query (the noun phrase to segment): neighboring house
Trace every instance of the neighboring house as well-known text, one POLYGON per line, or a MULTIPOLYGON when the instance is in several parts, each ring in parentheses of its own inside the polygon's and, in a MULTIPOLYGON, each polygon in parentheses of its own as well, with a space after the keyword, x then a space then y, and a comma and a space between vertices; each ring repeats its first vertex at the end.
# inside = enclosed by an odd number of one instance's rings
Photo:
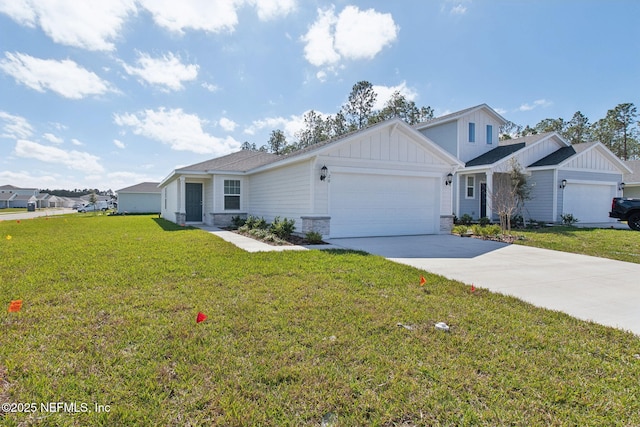
POLYGON ((626 166, 632 171, 624 175, 624 186, 623 193, 624 197, 633 198, 640 198, 640 160, 625 161, 626 166))
POLYGON ((455 197, 454 211, 458 217, 467 214, 476 219, 487 217, 493 219, 497 217, 492 208, 492 195, 497 193, 500 184, 516 161, 528 176, 528 181, 531 186, 531 199, 525 202, 523 216, 527 219, 549 222, 560 222, 562 214, 571 214, 582 222, 604 222, 615 221, 608 217, 612 197, 621 195, 620 185, 624 174, 630 171, 628 167, 601 143, 590 143, 571 145, 556 133, 540 134, 498 142, 498 129, 507 121, 485 104, 477 106, 414 126, 422 133, 465 162, 465 167, 459 170, 453 184, 455 197))
POLYGON ((161 182, 161 212, 163 217, 180 224, 192 222, 221 226, 229 225, 233 216, 253 215, 271 221, 277 216, 296 220, 297 232, 317 231, 326 237, 374 236, 447 233, 451 230, 453 202, 450 178, 462 164, 456 157, 399 119, 391 119, 359 131, 282 156, 257 151, 245 150, 175 170, 161 182))
POLYGON ((37 195, 39 194, 39 190, 34 188, 22 188, 11 185, 0 186, 0 208, 26 208, 28 203, 33 202, 37 202, 37 195))
POLYGON ((157 182, 144 182, 132 186, 117 190, 118 202, 118 212, 135 213, 159 213, 161 205, 161 191, 157 182))

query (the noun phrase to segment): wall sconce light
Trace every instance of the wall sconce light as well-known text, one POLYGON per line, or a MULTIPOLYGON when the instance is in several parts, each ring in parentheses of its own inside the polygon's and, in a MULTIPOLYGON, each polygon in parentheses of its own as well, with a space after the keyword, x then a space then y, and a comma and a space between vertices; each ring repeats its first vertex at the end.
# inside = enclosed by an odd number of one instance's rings
POLYGON ((327 167, 323 165, 323 166, 320 170, 320 180, 323 181, 326 179, 328 171, 328 169, 327 167))
POLYGON ((451 185, 452 181, 453 175, 452 173, 448 173, 446 177, 445 184, 446 185, 451 185))
POLYGON ((619 192, 620 191, 623 191, 625 187, 625 183, 623 182, 621 182, 618 187, 619 192))
POLYGON ((560 188, 563 189, 566 187, 567 181, 568 180, 564 179, 561 181, 560 188))

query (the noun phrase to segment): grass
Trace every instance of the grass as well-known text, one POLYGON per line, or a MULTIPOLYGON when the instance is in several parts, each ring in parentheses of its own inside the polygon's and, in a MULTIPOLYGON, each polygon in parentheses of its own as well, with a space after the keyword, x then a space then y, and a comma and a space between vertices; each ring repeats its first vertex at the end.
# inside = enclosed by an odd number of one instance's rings
POLYGON ((6 307, 11 299, 23 299, 21 313, 0 312, 0 402, 74 402, 87 404, 88 412, 0 413, 0 424, 73 426, 96 425, 166 426, 207 425, 317 426, 324 422, 333 426, 536 425, 640 425, 640 340, 637 336, 531 306, 515 299, 479 290, 472 294, 467 286, 371 255, 348 251, 296 251, 248 254, 202 230, 181 227, 149 216, 75 216, 0 222, 0 299, 6 307), (433 325, 442 320, 451 326, 449 334, 435 329, 433 325), (209 316, 205 323, 195 324, 198 310, 209 316), (96 412, 94 404, 108 405, 109 412, 96 412), (418 286, 420 274, 427 278, 425 287, 418 286))
POLYGON ((566 227, 551 227, 535 230, 517 230, 516 234, 524 236, 525 240, 517 240, 515 243, 524 245, 594 256, 636 263, 640 263, 640 233, 636 231, 623 229, 597 229, 566 227))

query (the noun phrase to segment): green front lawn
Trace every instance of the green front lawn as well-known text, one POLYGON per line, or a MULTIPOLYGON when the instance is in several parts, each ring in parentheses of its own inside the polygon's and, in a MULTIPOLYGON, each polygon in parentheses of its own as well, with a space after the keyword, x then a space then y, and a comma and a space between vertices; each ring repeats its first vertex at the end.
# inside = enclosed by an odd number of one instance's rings
POLYGON ((537 230, 524 231, 518 230, 516 234, 524 236, 525 240, 517 240, 515 243, 531 246, 600 257, 636 263, 640 263, 640 233, 629 229, 593 229, 570 227, 550 227, 537 230))
POLYGON ((481 290, 471 293, 468 286, 378 257, 351 251, 296 251, 248 254, 202 230, 181 227, 150 216, 75 216, 0 222, 0 344, 0 402, 37 404, 37 412, 0 415, 0 425, 125 425, 156 426, 212 425, 315 426, 396 425, 640 425, 640 339, 632 334, 589 323, 481 290), (43 411, 41 405, 51 402, 75 403, 79 413, 43 411), (7 313, 6 308, 13 299, 24 300, 20 313, 7 313), (442 321, 450 325, 450 333, 435 330, 434 323, 442 321), (209 318, 196 325, 198 310, 209 318), (423 273, 428 284, 418 286, 423 273))

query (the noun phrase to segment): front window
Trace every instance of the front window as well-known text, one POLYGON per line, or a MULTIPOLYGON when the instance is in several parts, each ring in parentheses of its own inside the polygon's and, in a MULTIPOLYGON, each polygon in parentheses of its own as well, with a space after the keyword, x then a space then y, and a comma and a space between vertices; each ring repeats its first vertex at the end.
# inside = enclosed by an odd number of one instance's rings
POLYGON ((474 141, 475 143, 475 123, 470 122, 468 125, 469 129, 468 128, 469 132, 468 138, 469 136, 469 142, 473 143, 474 141))
POLYGON ((475 197, 475 177, 473 176, 468 176, 467 178, 466 193, 466 197, 467 199, 471 199, 475 197))
POLYGON ((487 144, 492 144, 493 142, 493 132, 492 125, 487 125, 486 128, 486 140, 487 144))
POLYGON ((224 210, 240 210, 240 180, 224 180, 224 210))

